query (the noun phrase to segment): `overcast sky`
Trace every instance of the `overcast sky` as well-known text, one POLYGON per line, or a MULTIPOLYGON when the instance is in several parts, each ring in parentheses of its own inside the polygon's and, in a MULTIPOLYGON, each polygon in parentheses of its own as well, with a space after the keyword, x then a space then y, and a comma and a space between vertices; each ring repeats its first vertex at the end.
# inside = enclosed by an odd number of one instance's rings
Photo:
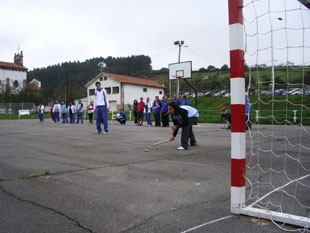
MULTIPOLYGON (((76 0, 55 0, 51 1, 35 0, 11 0, 1 2, 0 15, 0 61, 13 62, 14 53, 22 50, 24 54, 24 66, 31 70, 70 61, 83 61, 96 57, 125 57, 133 55, 147 55, 151 57, 153 70, 160 69, 178 61, 179 48, 172 42, 181 40, 185 43, 181 50, 181 61, 192 61, 193 70, 213 65, 219 68, 225 64, 229 65, 229 36, 228 13, 228 0, 218 0, 214 1, 204 0, 93 0, 86 1, 76 0)), ((285 0, 290 2, 297 0, 285 0)))
POLYGON ((21 49, 24 54, 24 65, 30 70, 69 61, 82 61, 96 57, 125 57, 133 55, 147 55, 151 57, 153 69, 160 69, 178 61, 178 47, 172 42, 182 40, 186 43, 181 49, 181 61, 192 61, 193 69, 197 69, 211 65, 218 67, 229 63, 228 0, 211 1, 203 0, 93 0, 86 1, 76 0, 55 0, 51 1, 33 0, 11 0, 1 2, 0 15, 0 61, 13 62, 14 53, 21 49))

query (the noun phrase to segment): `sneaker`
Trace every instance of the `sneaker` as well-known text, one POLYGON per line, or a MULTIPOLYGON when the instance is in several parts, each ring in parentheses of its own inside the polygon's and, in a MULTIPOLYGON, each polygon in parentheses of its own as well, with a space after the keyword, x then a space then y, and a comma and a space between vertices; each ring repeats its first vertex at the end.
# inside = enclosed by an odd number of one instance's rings
POLYGON ((108 131, 105 131, 102 133, 107 134, 108 134, 108 131))
POLYGON ((182 146, 181 146, 176 149, 178 150, 182 150, 186 149, 182 146))
POLYGON ((197 146, 197 143, 192 143, 189 145, 193 146, 197 146))

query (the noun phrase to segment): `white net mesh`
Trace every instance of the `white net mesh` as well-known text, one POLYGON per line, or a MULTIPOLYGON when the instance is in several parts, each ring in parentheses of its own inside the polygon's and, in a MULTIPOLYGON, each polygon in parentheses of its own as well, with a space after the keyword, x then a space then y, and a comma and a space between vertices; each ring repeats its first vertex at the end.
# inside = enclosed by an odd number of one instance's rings
POLYGON ((263 216, 271 219, 283 230, 306 232, 310 229, 310 101, 310 11, 297 0, 257 0, 253 1, 245 0, 243 6, 245 41, 245 59, 247 66, 246 84, 251 88, 249 93, 253 108, 251 120, 253 124, 247 135, 248 149, 247 155, 246 188, 246 206, 255 212, 257 209, 257 216, 263 216), (289 223, 300 227, 293 228, 285 223, 289 223))

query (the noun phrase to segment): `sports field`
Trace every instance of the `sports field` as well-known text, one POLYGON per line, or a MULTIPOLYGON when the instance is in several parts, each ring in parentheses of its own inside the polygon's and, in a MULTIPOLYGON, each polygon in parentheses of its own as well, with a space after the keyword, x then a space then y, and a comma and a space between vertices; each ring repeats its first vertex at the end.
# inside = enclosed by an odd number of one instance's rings
POLYGON ((259 220, 244 216, 230 215, 230 131, 222 128, 222 124, 200 124, 194 128, 198 144, 186 151, 175 150, 180 144, 180 132, 175 141, 152 147, 153 143, 167 139, 171 134, 171 128, 135 126, 130 122, 124 127, 115 122, 109 122, 109 134, 105 135, 96 133, 95 125, 85 124, 55 124, 48 121, 42 124, 35 120, 1 120, 0 125, 0 232, 20 233, 25 232, 75 232, 124 232, 128 233, 219 232, 253 233, 258 232, 282 232, 268 220, 259 220))

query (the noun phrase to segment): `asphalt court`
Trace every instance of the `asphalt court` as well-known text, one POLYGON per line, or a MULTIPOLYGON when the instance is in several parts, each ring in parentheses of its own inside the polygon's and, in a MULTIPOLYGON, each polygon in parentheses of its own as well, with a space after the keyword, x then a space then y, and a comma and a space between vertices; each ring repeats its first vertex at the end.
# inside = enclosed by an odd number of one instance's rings
POLYGON ((230 131, 222 128, 222 124, 200 124, 194 128, 198 145, 181 152, 176 149, 180 144, 180 135, 173 141, 154 146, 152 144, 170 137, 172 129, 160 127, 135 126, 129 121, 124 127, 115 122, 109 122, 109 135, 97 134, 95 126, 86 121, 82 124, 55 124, 47 120, 42 125, 36 120, 0 120, 0 232, 124 232, 128 233, 161 232, 282 232, 269 221, 254 221, 252 217, 230 215, 230 131))

